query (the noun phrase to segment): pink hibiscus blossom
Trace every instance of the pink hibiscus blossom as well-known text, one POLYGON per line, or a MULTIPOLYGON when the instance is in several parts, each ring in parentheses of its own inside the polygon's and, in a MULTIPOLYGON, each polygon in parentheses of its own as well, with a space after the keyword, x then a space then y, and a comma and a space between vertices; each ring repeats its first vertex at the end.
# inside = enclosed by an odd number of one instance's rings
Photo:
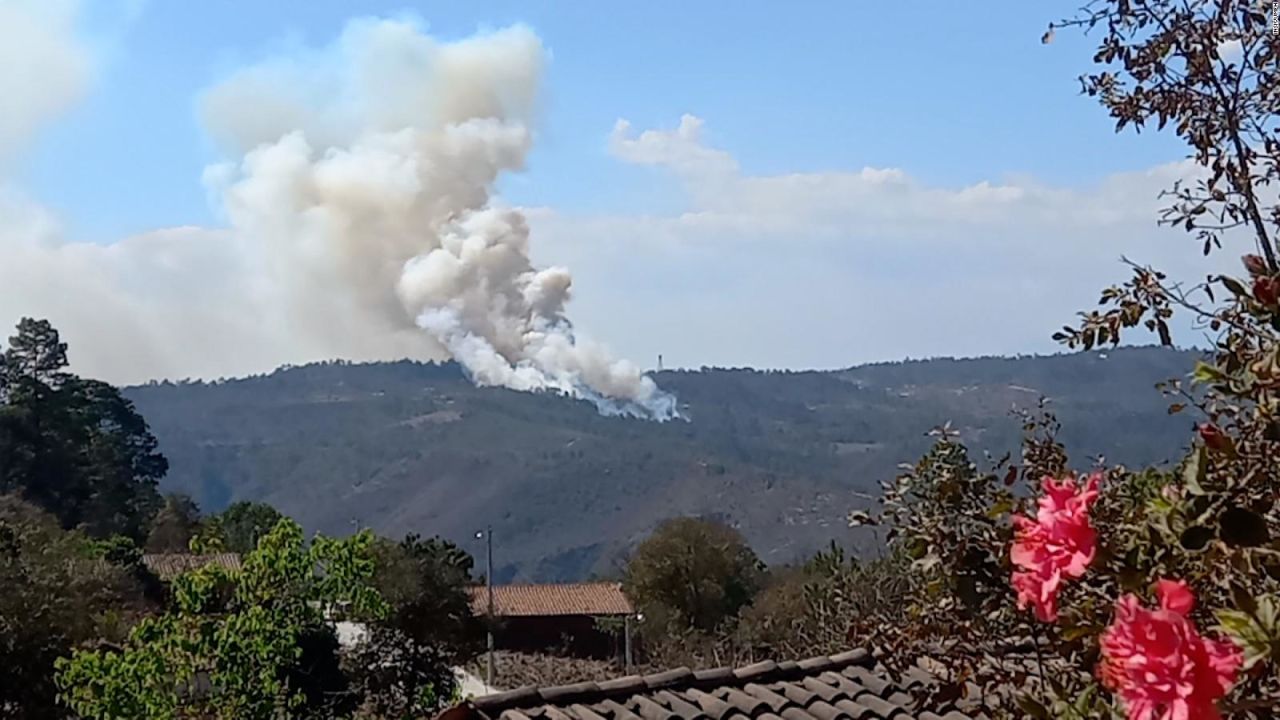
POLYGON ((1090 522, 1089 513, 1098 496, 1101 473, 1094 473, 1081 485, 1072 475, 1059 480, 1047 476, 1042 480, 1043 495, 1038 501, 1038 511, 1034 520, 1017 514, 1012 517, 1016 535, 1011 550, 1011 560, 1018 569, 1013 573, 1012 584, 1017 593, 1018 609, 1033 607, 1037 618, 1045 623, 1057 620, 1057 597, 1062 581, 1081 577, 1096 555, 1096 533, 1090 522))
POLYGON ((1155 610, 1145 609, 1135 595, 1127 594, 1117 602, 1114 621, 1101 637, 1102 661, 1098 669, 1103 684, 1123 700, 1130 720, 1216 720, 1221 717, 1214 702, 1227 694, 1236 681, 1244 659, 1240 650, 1232 642, 1203 638, 1187 616, 1194 605, 1194 596, 1183 581, 1160 580, 1156 587, 1160 608, 1155 610))

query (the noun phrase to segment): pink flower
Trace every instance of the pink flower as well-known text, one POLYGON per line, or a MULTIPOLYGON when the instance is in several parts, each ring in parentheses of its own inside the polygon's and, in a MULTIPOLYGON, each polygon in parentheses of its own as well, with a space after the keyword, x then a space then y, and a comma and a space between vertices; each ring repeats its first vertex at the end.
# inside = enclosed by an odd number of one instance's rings
POLYGON ((1194 605, 1194 596, 1183 581, 1160 580, 1155 587, 1160 606, 1157 610, 1147 610, 1133 594, 1127 594, 1117 602, 1114 621, 1101 638, 1102 660, 1099 671, 1103 684, 1123 700, 1130 720, 1217 720, 1220 716, 1214 702, 1226 695, 1234 684, 1243 662, 1243 654, 1232 642, 1203 638, 1187 616, 1194 605))
POLYGON ((1059 480, 1046 476, 1042 481, 1043 495, 1038 501, 1038 510, 1035 520, 1018 515, 1012 517, 1016 535, 1011 550, 1011 560, 1018 569, 1013 573, 1012 584, 1016 592, 1019 610, 1032 606, 1037 618, 1047 623, 1057 620, 1057 596, 1063 579, 1075 579, 1081 577, 1096 555, 1096 534, 1090 522, 1089 513, 1098 496, 1101 473, 1094 473, 1080 486, 1072 475, 1059 480))

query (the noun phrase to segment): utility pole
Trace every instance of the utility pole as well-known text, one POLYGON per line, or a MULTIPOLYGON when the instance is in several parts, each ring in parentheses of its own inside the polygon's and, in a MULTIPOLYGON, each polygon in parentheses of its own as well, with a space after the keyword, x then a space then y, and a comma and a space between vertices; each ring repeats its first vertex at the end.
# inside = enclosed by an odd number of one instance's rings
POLYGON ((488 525, 485 532, 487 548, 486 576, 487 588, 488 619, 487 628, 487 665, 486 684, 493 689, 494 675, 494 636, 493 632, 494 612, 493 572, 492 537, 492 526, 488 525))
POLYGON ((632 636, 632 620, 638 623, 643 622, 645 616, 641 613, 628 613, 624 618, 624 660, 626 668, 626 672, 630 672, 634 666, 634 660, 632 636))
POLYGON ((634 663, 632 650, 631 621, 632 617, 630 613, 624 616, 624 651, 625 673, 630 673, 634 663))

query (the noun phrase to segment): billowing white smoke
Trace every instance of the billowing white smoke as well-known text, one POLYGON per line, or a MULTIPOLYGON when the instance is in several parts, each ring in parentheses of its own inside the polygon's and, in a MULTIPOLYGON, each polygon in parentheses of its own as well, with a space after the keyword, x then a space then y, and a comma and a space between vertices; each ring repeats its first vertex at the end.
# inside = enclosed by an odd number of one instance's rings
POLYGON ((450 44, 437 43, 409 23, 370 20, 350 23, 332 53, 257 65, 238 73, 203 95, 202 116, 215 140, 241 159, 208 169, 206 180, 240 237, 254 247, 288 310, 288 323, 309 335, 346 339, 373 326, 413 347, 416 335, 431 340, 464 366, 476 383, 525 390, 552 389, 593 400, 602 411, 670 419, 678 414, 675 401, 632 363, 613 359, 604 348, 576 336, 565 314, 572 278, 564 268, 535 269, 528 254, 529 231, 523 215, 493 202, 493 185, 502 172, 522 169, 532 138, 530 129, 545 51, 532 31, 518 27, 450 44))

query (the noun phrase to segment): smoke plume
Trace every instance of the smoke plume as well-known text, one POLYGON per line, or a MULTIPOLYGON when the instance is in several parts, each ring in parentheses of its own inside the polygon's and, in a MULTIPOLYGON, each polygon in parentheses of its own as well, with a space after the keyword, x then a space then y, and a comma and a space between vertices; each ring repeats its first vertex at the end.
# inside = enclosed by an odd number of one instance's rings
POLYGON ((335 352, 369 331, 392 338, 411 355, 446 353, 461 363, 476 383, 525 390, 553 390, 593 400, 602 411, 667 419, 677 416, 676 403, 635 365, 576 335, 565 313, 573 280, 566 268, 535 268, 529 258, 529 227, 521 213, 495 202, 492 187, 502 173, 521 170, 530 147, 544 48, 531 30, 516 27, 452 43, 438 43, 407 21, 364 20, 352 22, 329 51, 265 62, 243 69, 205 93, 200 100, 201 116, 211 135, 233 160, 207 169, 205 181, 242 245, 252 249, 269 285, 258 294, 265 302, 282 304, 288 332, 332 340, 335 352))

